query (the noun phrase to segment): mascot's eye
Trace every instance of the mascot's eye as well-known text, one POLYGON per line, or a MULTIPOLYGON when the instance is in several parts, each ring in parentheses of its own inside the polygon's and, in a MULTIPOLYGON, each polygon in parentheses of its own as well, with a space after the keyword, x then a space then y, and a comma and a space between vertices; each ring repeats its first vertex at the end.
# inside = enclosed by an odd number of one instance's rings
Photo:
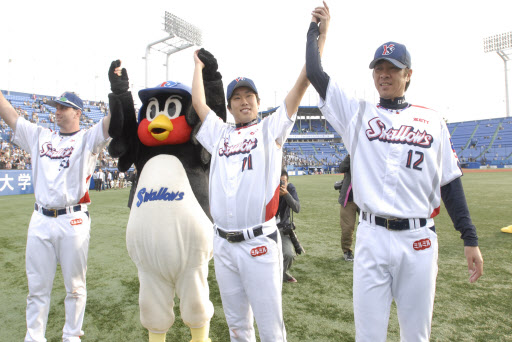
POLYGON ((146 118, 148 121, 152 121, 157 115, 158 111, 158 101, 154 98, 153 98, 149 100, 146 111, 146 118))
POLYGON ((181 97, 177 96, 173 96, 173 97, 168 98, 165 105, 165 113, 167 113, 167 116, 171 119, 177 118, 180 114, 181 113, 182 105, 181 100, 180 102, 181 97))

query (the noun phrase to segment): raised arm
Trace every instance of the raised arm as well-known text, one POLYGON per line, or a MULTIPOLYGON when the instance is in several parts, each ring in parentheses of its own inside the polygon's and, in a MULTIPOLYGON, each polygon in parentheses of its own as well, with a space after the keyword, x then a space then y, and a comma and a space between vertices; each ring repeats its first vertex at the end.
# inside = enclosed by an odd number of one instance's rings
MULTIPOLYGON (((310 83, 310 79, 308 79, 306 64, 302 69, 295 84, 287 96, 285 100, 288 116, 291 117, 298 109, 300 102, 306 91, 310 83)), ((329 9, 324 1, 324 7, 318 7, 313 10, 311 22, 312 21, 318 29, 318 23, 320 23, 320 37, 318 40, 318 47, 323 51, 328 26, 330 18, 329 9)))
POLYGON ((206 104, 206 100, 204 87, 203 80, 203 75, 202 71, 205 66, 203 62, 199 59, 198 54, 200 50, 196 50, 194 54, 194 59, 195 65, 192 84, 192 103, 195 110, 201 121, 203 122, 210 111, 210 107, 206 104))
POLYGON ((321 63, 321 58, 325 44, 328 28, 330 21, 330 13, 327 5, 324 1, 324 6, 315 8, 315 9, 312 13, 312 18, 309 30, 307 35, 306 56, 306 62, 307 76, 310 81, 321 97, 325 100, 326 93, 329 80, 329 76, 324 72, 321 63))
POLYGON ((17 112, 16 111, 9 102, 4 96, 2 92, 0 92, 0 116, 14 132, 16 125, 16 124, 18 117, 19 117, 17 112))

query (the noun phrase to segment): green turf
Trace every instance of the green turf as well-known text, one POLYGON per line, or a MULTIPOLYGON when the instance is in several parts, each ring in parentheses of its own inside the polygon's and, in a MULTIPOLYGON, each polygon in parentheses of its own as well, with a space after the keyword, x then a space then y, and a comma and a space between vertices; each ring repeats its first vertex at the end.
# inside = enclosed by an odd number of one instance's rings
MULTIPOLYGON (((439 237, 439 270, 432 328, 432 341, 512 341, 512 234, 501 233, 500 228, 512 224, 512 172, 500 173, 468 173, 462 179, 474 223, 477 227, 485 263, 484 276, 475 284, 468 284, 468 274, 459 233, 454 230, 444 208, 436 220, 439 237)), ((289 341, 354 341, 354 328, 352 304, 352 264, 341 260, 338 194, 332 184, 342 176, 290 176, 290 181, 296 185, 301 202, 301 213, 294 216, 298 229, 297 234, 307 253, 297 258, 291 272, 299 281, 295 284, 284 284, 283 293, 284 313, 289 341)), ((126 251, 125 232, 129 211, 126 205, 129 192, 125 189, 91 193, 93 203, 90 207, 92 227, 87 278, 88 297, 84 325, 85 335, 83 341, 147 341, 147 331, 140 325, 138 307, 138 285, 137 272, 126 251)), ((0 342, 22 341, 25 333, 25 310, 27 290, 24 262, 26 235, 34 195, 0 196, 0 215, 2 219, 0 230, 0 342)), ((61 342, 64 313, 63 301, 65 293, 59 269, 55 280, 47 332, 48 342, 61 342)), ((210 335, 213 342, 230 341, 211 262, 209 281, 211 296, 215 309, 210 335)), ((178 308, 176 323, 168 334, 167 341, 190 341, 189 329, 181 322, 178 308)), ((393 305, 387 341, 399 341, 399 329, 396 316, 396 309, 393 305)))

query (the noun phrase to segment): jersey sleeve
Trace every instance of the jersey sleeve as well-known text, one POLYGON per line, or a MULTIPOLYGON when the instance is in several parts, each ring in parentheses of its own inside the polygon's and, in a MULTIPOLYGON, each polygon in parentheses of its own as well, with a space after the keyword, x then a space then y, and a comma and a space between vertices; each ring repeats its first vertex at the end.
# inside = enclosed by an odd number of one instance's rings
POLYGON ((326 119, 341 136, 345 136, 346 130, 352 120, 360 110, 365 110, 361 106, 361 102, 357 99, 348 97, 346 93, 340 88, 337 82, 330 78, 329 84, 327 88, 327 92, 325 100, 320 98, 318 106, 326 119))
POLYGON ((457 155, 454 149, 446 123, 442 119, 441 121, 442 157, 442 168, 441 187, 449 183, 462 175, 457 155))
POLYGON ((101 152, 102 149, 106 146, 110 139, 111 138, 105 138, 103 132, 103 119, 98 122, 91 128, 85 133, 85 140, 87 149, 91 151, 96 154, 101 152))
POLYGON ((199 131, 196 135, 197 139, 206 150, 211 154, 217 143, 220 137, 224 135, 224 133, 229 126, 229 125, 223 122, 221 118, 216 115, 213 111, 210 111, 203 122, 199 131))
POLYGON ((271 115, 267 116, 262 122, 265 128, 269 134, 269 138, 276 141, 279 145, 283 145, 291 132, 293 128, 295 121, 297 113, 293 113, 291 118, 288 116, 285 102, 283 102, 276 112, 271 115))
POLYGON ((37 146, 38 136, 39 138, 39 132, 44 128, 28 121, 21 117, 19 117, 16 123, 16 127, 12 141, 26 151, 33 154, 32 146, 37 146))

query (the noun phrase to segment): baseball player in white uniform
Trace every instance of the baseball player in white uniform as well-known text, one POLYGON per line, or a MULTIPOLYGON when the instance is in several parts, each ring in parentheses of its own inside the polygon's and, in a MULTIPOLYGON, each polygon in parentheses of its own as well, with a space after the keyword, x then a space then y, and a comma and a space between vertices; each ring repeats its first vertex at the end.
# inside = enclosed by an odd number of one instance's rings
POLYGON ((63 341, 70 342, 80 341, 86 301, 86 276, 88 249, 91 223, 87 207, 90 202, 88 189, 98 154, 108 144, 108 128, 111 116, 104 118, 89 130, 80 130, 79 124, 83 106, 82 100, 75 93, 66 92, 49 104, 56 107, 55 118, 60 131, 56 132, 29 122, 18 115, 3 95, 0 95, 0 115, 15 132, 13 142, 32 154, 32 170, 35 198, 35 204, 27 235, 26 258, 26 268, 29 291, 26 310, 27 330, 25 341, 46 342, 45 333, 50 305, 50 296, 57 265, 60 264, 67 294, 64 302, 66 317, 63 332, 63 341))
POLYGON ((322 70, 320 59, 330 18, 329 8, 325 5, 316 9, 308 33, 306 60, 308 78, 320 95, 319 107, 325 117, 342 137, 353 160, 351 166, 354 200, 361 210, 355 249, 353 293, 356 341, 386 342, 388 320, 392 300, 396 301, 402 341, 429 341, 437 273, 438 245, 433 218, 439 213, 441 197, 456 228, 460 231, 470 274, 469 282, 475 282, 483 273, 483 264, 475 228, 471 221, 460 178, 462 176, 446 125, 441 115, 431 109, 406 103, 404 95, 412 74, 410 54, 404 45, 392 41, 379 46, 370 65, 380 100, 378 105, 352 98, 322 70))
POLYGON ((304 67, 294 86, 277 112, 258 123, 257 117, 260 100, 253 80, 242 77, 232 80, 227 89, 228 110, 234 115, 236 128, 226 124, 206 105, 202 73, 205 66, 200 52, 196 50, 192 94, 193 106, 203 123, 196 139, 211 153, 209 197, 212 217, 214 221, 214 260, 216 276, 229 329, 231 341, 256 341, 253 323, 255 317, 262 342, 273 342, 286 341, 286 333, 282 313, 282 254, 280 238, 275 219, 279 201, 282 147, 293 126, 300 101, 308 86, 304 67))

